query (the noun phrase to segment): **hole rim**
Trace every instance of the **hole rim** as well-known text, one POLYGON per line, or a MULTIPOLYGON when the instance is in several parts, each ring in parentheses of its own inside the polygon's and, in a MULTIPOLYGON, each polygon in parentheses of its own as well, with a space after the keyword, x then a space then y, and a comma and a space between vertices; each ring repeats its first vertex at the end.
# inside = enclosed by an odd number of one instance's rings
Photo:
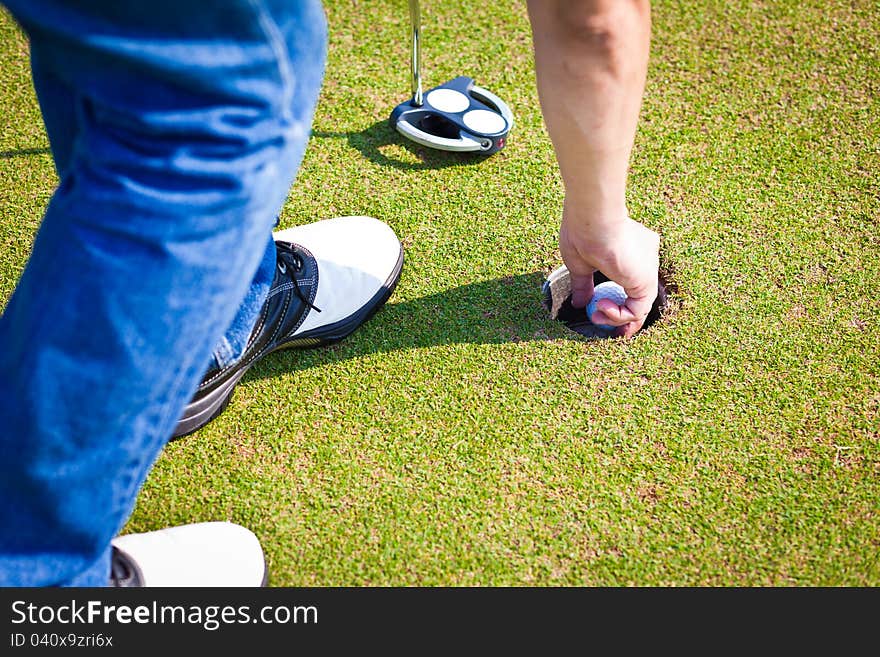
MULTIPOLYGON (((573 308, 570 293, 563 301, 558 310, 556 317, 550 319, 564 323, 569 330, 589 339, 610 339, 618 337, 615 333, 611 332, 592 323, 586 315, 584 308, 573 308)), ((658 270, 658 286, 657 295, 643 325, 633 337, 638 336, 667 317, 677 293, 677 287, 668 268, 661 266, 658 270)), ((554 270, 544 281, 544 294, 543 305, 546 311, 550 314, 552 306, 549 286, 550 276, 558 270, 554 270)), ((594 285, 611 280, 605 274, 597 270, 593 275, 594 285)), ((567 270, 561 275, 569 275, 567 270)))

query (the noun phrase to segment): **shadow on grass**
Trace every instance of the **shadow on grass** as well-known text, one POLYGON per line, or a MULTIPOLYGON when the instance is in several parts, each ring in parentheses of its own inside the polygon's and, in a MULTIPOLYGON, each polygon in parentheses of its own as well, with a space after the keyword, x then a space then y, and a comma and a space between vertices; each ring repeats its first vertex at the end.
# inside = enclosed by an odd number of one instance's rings
POLYGON ((351 147, 357 150, 368 160, 383 166, 389 166, 404 170, 413 171, 451 167, 471 166, 481 162, 488 156, 476 153, 459 153, 432 149, 409 141, 392 128, 387 120, 382 120, 361 131, 341 132, 313 131, 312 136, 319 139, 336 138, 346 139, 351 147), (393 144, 401 145, 421 162, 415 163, 390 157, 383 152, 382 148, 393 144))
POLYGON ((375 316, 353 334, 337 344, 310 349, 289 349, 267 355, 245 375, 245 380, 272 377, 285 372, 298 371, 372 354, 451 344, 496 344, 531 341, 549 341, 565 336, 574 339, 583 339, 551 319, 542 304, 541 286, 545 277, 539 271, 465 285, 413 300, 395 303, 394 294, 375 316))
POLYGON ((26 156, 47 154, 51 152, 50 147, 44 147, 40 148, 31 148, 6 151, 0 151, 0 159, 8 159, 16 157, 22 157, 26 156))

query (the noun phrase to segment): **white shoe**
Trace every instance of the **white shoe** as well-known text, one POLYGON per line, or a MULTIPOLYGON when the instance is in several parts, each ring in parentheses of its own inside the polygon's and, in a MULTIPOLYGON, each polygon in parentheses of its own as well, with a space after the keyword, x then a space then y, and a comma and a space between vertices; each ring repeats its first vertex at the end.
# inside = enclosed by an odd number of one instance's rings
POLYGON ((112 559, 111 586, 120 587, 258 587, 267 585, 267 567, 259 540, 251 531, 239 525, 224 521, 189 524, 150 532, 118 536, 112 542, 112 559))
POLYGON ((347 336, 368 319, 384 304, 397 284, 403 263, 402 245, 391 227, 379 220, 368 216, 348 216, 323 220, 274 232, 273 237, 277 245, 286 244, 291 245, 307 258, 309 254, 315 260, 317 285, 310 305, 319 312, 308 312, 299 326, 284 339, 278 340, 284 347, 297 346, 296 338, 303 340, 303 345, 308 346, 307 338, 315 338, 322 344, 330 344, 347 336))
POLYGON ((193 432, 218 416, 226 407, 238 382, 250 367, 271 352, 282 349, 308 348, 332 344, 348 336, 372 317, 385 303, 395 288, 401 274, 404 256, 401 243, 391 228, 379 219, 363 216, 350 216, 324 220, 274 232, 277 257, 273 283, 241 358, 227 366, 209 369, 192 399, 184 409, 173 434, 175 438, 193 432))

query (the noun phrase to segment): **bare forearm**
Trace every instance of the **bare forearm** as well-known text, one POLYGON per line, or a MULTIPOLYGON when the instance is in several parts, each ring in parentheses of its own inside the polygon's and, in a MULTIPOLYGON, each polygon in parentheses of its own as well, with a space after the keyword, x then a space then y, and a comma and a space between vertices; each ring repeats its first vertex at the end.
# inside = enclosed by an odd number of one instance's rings
POLYGON ((565 186, 567 209, 576 208, 577 219, 582 228, 601 231, 603 224, 617 221, 626 216, 625 193, 628 166, 644 89, 650 40, 650 0, 529 0, 528 6, 533 32, 537 84, 546 126, 555 150, 565 186))

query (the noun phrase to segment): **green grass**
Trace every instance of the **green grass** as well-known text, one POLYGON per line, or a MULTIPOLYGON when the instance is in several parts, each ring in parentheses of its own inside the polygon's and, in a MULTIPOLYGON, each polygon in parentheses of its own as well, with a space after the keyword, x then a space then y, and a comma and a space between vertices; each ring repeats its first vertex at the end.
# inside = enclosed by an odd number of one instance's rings
MULTIPOLYGON (((227 412, 201 431, 166 447, 147 480, 126 532, 195 521, 227 519, 247 525, 262 539, 276 586, 313 585, 877 586, 880 582, 880 202, 880 22, 872 2, 656 2, 648 83, 632 163, 629 203, 632 214, 662 234, 664 263, 678 286, 670 314, 631 342, 586 340, 549 320, 540 305, 540 282, 560 261, 556 240, 563 191, 538 106, 524 3, 423 2, 423 76, 427 88, 464 73, 508 101, 517 119, 507 149, 487 159, 465 159, 408 145, 386 125, 390 110, 408 96, 408 14, 404 3, 328 1, 329 60, 310 145, 282 215, 283 227, 340 214, 368 214, 387 220, 404 242, 407 258, 400 284, 386 307, 352 337, 328 349, 272 354, 244 377, 227 412)), ((0 82, 0 299, 12 294, 55 179, 28 73, 26 40, 3 14, 0 82)))

